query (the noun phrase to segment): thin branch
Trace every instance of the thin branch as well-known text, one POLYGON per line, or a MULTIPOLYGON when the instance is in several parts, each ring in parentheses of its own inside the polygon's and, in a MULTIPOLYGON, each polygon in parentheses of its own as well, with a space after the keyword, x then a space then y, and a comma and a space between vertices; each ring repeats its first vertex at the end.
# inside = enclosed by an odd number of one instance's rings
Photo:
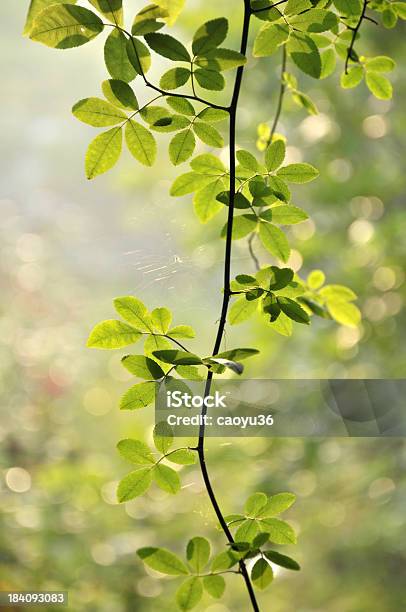
POLYGON ((256 270, 259 271, 260 269, 260 263, 258 258, 254 251, 253 246, 253 242, 256 236, 256 232, 252 232, 248 239, 248 247, 249 253, 253 261, 256 270))
MULTIPOLYGON (((244 66, 240 66, 237 71, 230 108, 229 144, 230 152, 230 194, 225 253, 224 278, 224 287, 223 300, 220 319, 212 355, 218 354, 223 339, 231 293, 230 286, 231 272, 232 234, 236 191, 235 187, 236 165, 236 122, 238 103, 241 88, 244 66)), ((206 465, 204 445, 205 433, 205 425, 202 424, 199 431, 198 454, 203 479, 212 505, 220 525, 229 543, 234 543, 234 539, 230 531, 217 501, 211 482, 206 465)), ((250 0, 244 0, 244 17, 240 50, 242 55, 246 54, 251 13, 250 0)), ((246 585, 254 612, 259 612, 259 608, 245 562, 240 559, 239 566, 246 585)), ((209 371, 205 387, 205 397, 209 396, 214 372, 209 371)), ((207 413, 207 407, 203 404, 202 413, 203 418, 207 413)))
POLYGON ((368 3, 368 0, 363 0, 363 6, 361 14, 357 24, 354 28, 350 44, 348 48, 347 53, 345 64, 345 74, 349 73, 348 72, 348 68, 349 60, 352 59, 352 55, 356 38, 359 30, 364 19, 368 3))
POLYGON ((268 145, 271 144, 272 140, 277 128, 279 121, 282 109, 285 91, 286 91, 286 85, 284 77, 284 73, 286 72, 286 68, 287 58, 286 47, 284 44, 282 47, 282 58, 280 80, 280 87, 277 106, 275 117, 273 123, 268 141, 268 145))

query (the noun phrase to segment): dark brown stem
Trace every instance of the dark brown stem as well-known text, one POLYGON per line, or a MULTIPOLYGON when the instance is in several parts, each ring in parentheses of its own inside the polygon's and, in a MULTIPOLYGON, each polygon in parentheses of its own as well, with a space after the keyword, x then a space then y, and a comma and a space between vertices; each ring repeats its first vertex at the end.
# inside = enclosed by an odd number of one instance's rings
POLYGON ((363 6, 361 15, 357 24, 354 28, 350 44, 348 48, 347 53, 345 64, 345 74, 349 73, 348 72, 348 68, 349 60, 352 59, 352 55, 356 38, 359 30, 364 19, 365 19, 365 15, 368 3, 368 0, 363 0, 363 6))
MULTIPOLYGON (((230 160, 230 189, 225 254, 224 277, 224 287, 223 300, 218 329, 212 355, 218 354, 224 334, 231 292, 230 288, 231 270, 232 237, 235 197, 236 191, 235 187, 236 173, 236 122, 238 103, 244 69, 242 65, 237 71, 233 94, 229 111, 230 115, 229 136, 230 160)), ((198 453, 201 470, 206 489, 220 525, 230 544, 235 543, 216 498, 207 469, 204 446, 205 432, 204 418, 207 413, 207 406, 202 406, 202 424, 199 431, 198 453)), ((246 55, 251 12, 250 0, 244 0, 244 16, 240 54, 246 55)), ((245 562, 242 559, 239 563, 241 573, 245 582, 254 612, 259 612, 259 608, 245 562)), ((205 397, 209 396, 214 372, 209 371, 205 387, 205 397)))

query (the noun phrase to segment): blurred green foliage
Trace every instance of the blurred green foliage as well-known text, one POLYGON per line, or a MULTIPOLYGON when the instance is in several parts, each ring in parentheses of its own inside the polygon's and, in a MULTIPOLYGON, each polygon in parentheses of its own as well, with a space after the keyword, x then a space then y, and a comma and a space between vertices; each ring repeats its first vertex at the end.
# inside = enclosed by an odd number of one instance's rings
MULTIPOLYGON (((223 252, 216 242, 222 219, 202 227, 195 218, 189 198, 174 202, 167 194, 175 173, 163 162, 147 173, 127 158, 124 166, 89 186, 83 177, 78 150, 84 151, 90 135, 68 115, 73 100, 91 94, 104 76, 97 41, 87 53, 73 51, 60 58, 20 37, 26 5, 8 2, 3 4, 2 51, 4 94, 2 101, 1 264, 2 303, 0 317, 1 466, 0 589, 69 589, 69 611, 172 612, 176 580, 157 579, 136 560, 135 549, 158 543, 182 554, 190 529, 208 537, 215 549, 223 545, 197 469, 185 472, 183 493, 175 499, 153 488, 146 497, 119 507, 115 501, 116 482, 127 468, 114 450, 117 438, 130 436, 151 439, 152 413, 120 414, 115 404, 129 381, 116 355, 95 356, 83 347, 90 327, 107 314, 112 294, 140 293, 151 308, 163 301, 176 308, 180 320, 194 325, 210 349, 221 297, 219 291, 223 252)), ((360 331, 336 328, 321 320, 311 329, 298 329, 294 339, 284 339, 252 322, 227 331, 227 343, 244 342, 249 338, 263 355, 247 365, 246 375, 260 377, 403 377, 406 363, 404 298, 405 240, 403 150, 405 81, 400 67, 395 73, 393 102, 376 102, 364 88, 338 93, 337 75, 319 83, 300 77, 302 90, 310 92, 321 113, 310 117, 287 101, 279 130, 288 137, 292 162, 304 158, 319 168, 323 178, 303 191, 297 204, 309 211, 313 220, 291 230, 295 266, 305 271, 322 266, 331 281, 349 285, 358 293, 364 317, 360 331)), ((208 441, 208 459, 225 513, 240 507, 250 492, 292 490, 299 497, 291 521, 300 533, 296 554, 303 570, 292 578, 283 569, 269 591, 259 597, 264 610, 308 612, 397 612, 406 608, 404 523, 406 447, 403 440, 343 439, 215 440, 208 441)), ((260 64, 253 60, 247 72, 240 114, 239 146, 249 147, 259 122, 272 119, 276 100, 274 77, 279 69, 277 58, 260 64), (267 98, 267 106, 255 102, 267 98)), ((371 24, 366 28, 367 46, 376 55, 384 49, 402 67, 406 53, 405 25, 386 32, 371 24)), ((199 609, 211 612, 246 612, 244 585, 232 577, 222 605, 205 598, 199 609)), ((196 11, 202 20, 231 9, 226 1, 205 2, 190 1, 177 27, 190 32, 195 28, 196 11)), ((236 243, 235 260, 252 272, 245 244, 236 243)), ((240 23, 233 19, 236 43, 240 23)))

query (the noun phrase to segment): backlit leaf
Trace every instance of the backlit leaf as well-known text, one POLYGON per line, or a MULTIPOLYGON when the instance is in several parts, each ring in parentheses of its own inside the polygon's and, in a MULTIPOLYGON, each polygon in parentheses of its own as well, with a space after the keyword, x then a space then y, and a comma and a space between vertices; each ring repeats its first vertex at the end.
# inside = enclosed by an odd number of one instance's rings
POLYGON ((40 12, 35 19, 29 35, 31 39, 53 48, 64 49, 80 46, 90 41, 103 31, 104 27, 102 20, 94 13, 88 9, 70 4, 54 4, 40 12))
POLYGON ((157 145, 154 137, 150 131, 140 124, 130 119, 126 125, 125 135, 128 148, 131 154, 141 163, 146 166, 152 166, 155 162, 157 151, 157 145))
POLYGON ((158 380, 164 376, 164 372, 157 362, 143 355, 128 355, 122 358, 122 365, 133 375, 147 380, 158 380))
POLYGON ((176 599, 178 607, 183 611, 188 611, 194 608, 198 604, 202 597, 203 591, 202 583, 200 578, 196 577, 192 577, 184 581, 177 591, 176 595, 176 599))
POLYGON ((129 501, 145 493, 151 485, 152 479, 151 467, 145 467, 132 472, 122 479, 118 485, 117 494, 118 501, 121 503, 129 501))
POLYGON ((185 565, 182 560, 171 552, 163 548, 146 547, 138 550, 137 553, 138 555, 148 567, 164 574, 177 576, 180 575, 186 575, 189 573, 185 565))
POLYGON ((129 59, 127 51, 127 39, 123 32, 117 29, 113 29, 106 40, 104 48, 104 58, 106 66, 112 78, 121 80, 125 82, 130 82, 136 77, 137 73, 129 59))
POLYGON ((86 175, 88 179, 92 179, 101 174, 106 172, 116 164, 121 154, 122 148, 122 127, 114 128, 97 136, 90 144, 87 150, 85 161, 85 165, 86 175))
POLYGON ((106 320, 95 326, 90 335, 87 342, 87 346, 92 348, 107 349, 112 349, 121 348, 137 342, 142 337, 142 333, 133 327, 127 324, 117 320, 106 320))
POLYGON ((122 397, 120 401, 120 410, 137 410, 148 406, 154 401, 156 384, 155 382, 143 382, 135 385, 129 389, 122 397))

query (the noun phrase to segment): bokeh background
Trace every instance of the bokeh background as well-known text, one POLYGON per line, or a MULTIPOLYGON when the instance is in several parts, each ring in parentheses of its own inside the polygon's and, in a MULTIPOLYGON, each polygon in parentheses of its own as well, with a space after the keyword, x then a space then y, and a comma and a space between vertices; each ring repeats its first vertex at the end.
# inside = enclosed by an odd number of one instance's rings
MULTIPOLYGON (((177 580, 158 578, 139 563, 134 552, 139 546, 161 544, 181 553, 190 535, 207 535, 217 551, 223 544, 196 467, 182 470, 183 491, 175 499, 153 487, 146 496, 120 507, 115 501, 115 486, 128 467, 114 451, 118 438, 132 436, 150 439, 153 422, 151 409, 128 415, 118 413, 117 400, 130 383, 117 354, 93 352, 85 348, 87 333, 96 321, 113 316, 111 300, 116 295, 135 294, 152 307, 164 305, 174 308, 177 323, 190 323, 199 331, 195 346, 210 351, 219 311, 223 246, 217 238, 223 218, 202 227, 194 216, 190 198, 170 199, 167 192, 174 175, 163 145, 156 168, 146 171, 125 155, 115 170, 89 184, 83 174, 83 154, 94 131, 73 119, 69 108, 79 99, 97 93, 105 76, 101 40, 68 52, 54 51, 21 38, 27 2, 2 2, 1 39, 1 227, 0 386, 2 413, 0 427, 0 589, 69 590, 69 611, 172 612, 177 580)), ((385 31, 371 24, 365 28, 368 53, 393 55, 399 67, 392 76, 396 93, 392 102, 376 102, 363 85, 354 91, 339 91, 337 75, 319 83, 300 75, 300 85, 314 97, 321 114, 310 117, 287 101, 279 131, 288 136, 290 160, 306 160, 321 169, 321 179, 297 192, 296 203, 312 213, 312 220, 292 230, 293 265, 304 273, 316 267, 327 271, 329 282, 346 283, 357 291, 364 319, 359 330, 346 329, 321 319, 285 340, 255 321, 227 330, 227 342, 260 347, 262 356, 247 363, 246 377, 261 378, 302 377, 403 378, 406 370, 405 283, 404 161, 406 27, 385 31)), ((292 490, 299 501, 286 515, 300 532, 299 546, 285 551, 296 556, 304 568, 298 575, 280 571, 272 587, 259 597, 265 612, 399 612, 406 609, 405 564, 406 445, 402 439, 295 439, 209 440, 209 467, 225 513, 238 511, 250 492, 292 490)), ((249 61, 240 109, 238 145, 252 148, 259 121, 271 121, 275 103, 278 60, 249 61)), ((229 45, 238 45, 239 16, 226 0, 190 0, 176 30, 187 40, 199 23, 222 12, 233 19, 229 45)), ((247 612, 247 601, 239 577, 231 577, 224 601, 203 600, 198 610, 213 612, 247 612)), ((244 240, 235 244, 235 267, 249 273, 252 268, 244 240)))

